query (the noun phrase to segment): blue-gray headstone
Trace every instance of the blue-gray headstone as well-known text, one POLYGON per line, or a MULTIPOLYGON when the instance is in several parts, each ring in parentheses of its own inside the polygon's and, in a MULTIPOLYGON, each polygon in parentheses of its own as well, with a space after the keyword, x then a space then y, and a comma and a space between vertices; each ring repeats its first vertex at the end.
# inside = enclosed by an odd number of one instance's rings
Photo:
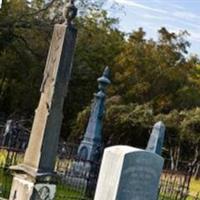
POLYGON ((148 143, 146 150, 149 151, 150 151, 159 155, 161 155, 162 151, 163 144, 164 142, 165 130, 165 124, 164 126, 163 122, 159 121, 160 122, 157 122, 154 126, 149 140, 148 143))

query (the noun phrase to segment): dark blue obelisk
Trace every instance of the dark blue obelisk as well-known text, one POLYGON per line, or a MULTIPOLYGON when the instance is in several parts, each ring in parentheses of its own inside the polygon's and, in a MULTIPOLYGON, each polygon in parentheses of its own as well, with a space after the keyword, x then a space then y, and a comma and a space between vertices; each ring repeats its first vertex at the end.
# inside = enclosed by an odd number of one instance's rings
POLYGON ((90 116, 86 131, 83 139, 78 149, 78 157, 83 160, 88 161, 95 162, 99 160, 101 156, 102 144, 102 121, 104 113, 105 108, 106 88, 110 83, 109 76, 109 69, 110 68, 106 67, 103 73, 102 77, 98 78, 98 83, 99 83, 98 87, 99 89, 98 93, 94 94, 94 98, 93 102, 90 116))

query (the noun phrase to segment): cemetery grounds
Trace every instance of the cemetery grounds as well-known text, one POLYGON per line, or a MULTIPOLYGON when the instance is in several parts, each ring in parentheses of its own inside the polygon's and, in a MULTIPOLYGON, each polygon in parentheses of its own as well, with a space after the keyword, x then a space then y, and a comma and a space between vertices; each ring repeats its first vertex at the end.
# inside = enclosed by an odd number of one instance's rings
MULTIPOLYGON (((10 153, 9 158, 7 150, 2 150, 1 148, 0 153, 0 197, 8 198, 12 181, 12 176, 10 172, 7 167, 12 164, 16 164, 22 161, 23 157, 23 153, 10 153), (8 161, 12 159, 14 159, 10 163, 8 161), (6 167, 6 163, 7 161, 7 165, 6 167)), ((180 180, 183 181, 184 179, 181 174, 173 172, 173 175, 168 173, 169 171, 165 173, 164 171, 161 180, 164 180, 163 184, 164 186, 169 185, 171 185, 168 189, 164 188, 164 189, 160 191, 159 200, 179 200, 177 191, 179 190, 174 188, 180 188, 180 180)), ((59 181, 58 180, 57 189, 57 193, 55 200, 63 200, 67 197, 72 197, 76 196, 76 199, 83 199, 83 192, 82 188, 74 188, 66 185, 59 181)), ((199 196, 200 180, 196 180, 192 177, 190 182, 189 189, 189 194, 186 200, 199 200, 199 196)), ((70 166, 70 162, 72 162, 68 159, 66 158, 60 162, 58 159, 57 164, 59 167, 60 173, 64 170, 66 166, 70 166)), ((90 200, 93 198, 89 197, 87 199, 87 195, 84 195, 84 200, 90 200)))

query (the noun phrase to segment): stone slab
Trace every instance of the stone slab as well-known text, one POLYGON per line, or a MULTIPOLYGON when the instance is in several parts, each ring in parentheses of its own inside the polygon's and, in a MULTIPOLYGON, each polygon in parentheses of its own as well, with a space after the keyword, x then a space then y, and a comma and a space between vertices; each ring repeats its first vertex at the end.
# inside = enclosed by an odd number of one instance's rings
POLYGON ((103 159, 101 167, 95 196, 95 200, 156 200, 157 196, 159 181, 164 161, 163 158, 156 154, 144 150, 131 147, 127 146, 115 146, 106 149, 104 153, 103 159))
POLYGON ((12 187, 9 199, 11 200, 15 199, 24 200, 32 199, 43 200, 53 200, 55 196, 56 190, 56 185, 52 184, 44 183, 38 183, 40 184, 34 183, 34 181, 30 179, 29 178, 29 177, 25 175, 19 175, 19 174, 14 176, 13 181, 12 187))

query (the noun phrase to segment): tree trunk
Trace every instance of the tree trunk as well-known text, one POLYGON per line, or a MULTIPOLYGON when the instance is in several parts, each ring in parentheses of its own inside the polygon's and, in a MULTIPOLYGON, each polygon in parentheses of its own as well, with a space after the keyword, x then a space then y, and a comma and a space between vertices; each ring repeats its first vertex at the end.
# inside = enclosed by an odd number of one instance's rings
POLYGON ((176 153, 175 160, 176 158, 175 163, 175 169, 177 172, 179 163, 180 153, 180 142, 179 144, 176 148, 176 153))
POLYGON ((194 177, 196 181, 197 180, 200 178, 199 176, 200 164, 200 163, 198 163, 195 169, 194 177))
POLYGON ((170 147, 170 154, 171 166, 171 170, 174 170, 174 161, 173 152, 173 148, 170 147))

